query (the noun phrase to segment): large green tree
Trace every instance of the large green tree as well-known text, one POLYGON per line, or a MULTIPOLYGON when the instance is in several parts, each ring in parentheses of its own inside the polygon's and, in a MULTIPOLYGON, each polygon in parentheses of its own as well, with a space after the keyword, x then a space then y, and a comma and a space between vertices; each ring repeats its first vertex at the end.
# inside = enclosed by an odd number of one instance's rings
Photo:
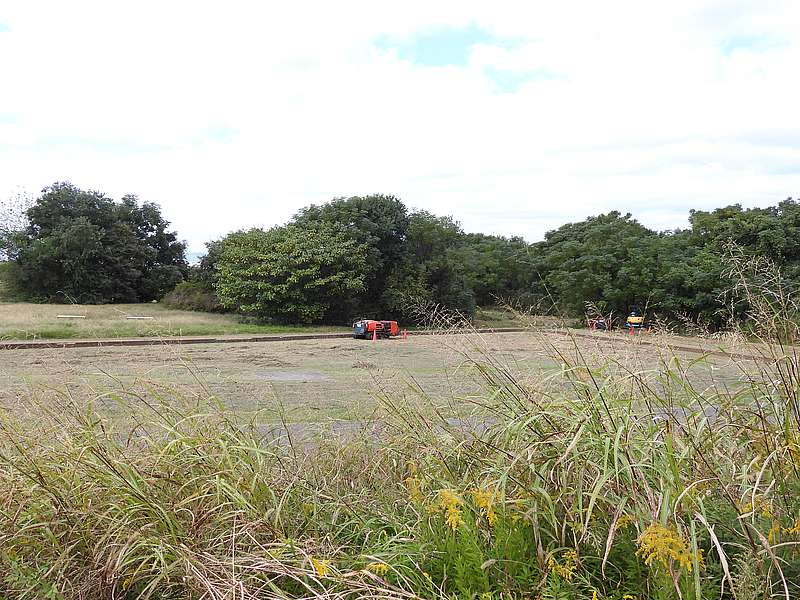
POLYGON ((457 311, 467 316, 472 315, 475 309, 474 295, 469 286, 460 252, 464 238, 464 234, 459 224, 449 217, 438 217, 425 211, 416 211, 410 215, 403 255, 399 259, 381 299, 381 306, 391 314, 405 320, 423 320, 427 319, 426 310, 434 306, 457 311))
POLYGON ((534 258, 531 246, 520 237, 507 238, 499 236, 472 233, 464 235, 456 257, 463 269, 469 286, 473 291, 476 304, 485 306, 499 302, 513 302, 522 295, 531 293, 534 278, 533 267, 534 258))
POLYGON ((769 257, 773 261, 799 277, 798 268, 800 264, 800 204, 790 197, 773 207, 744 209, 738 204, 716 209, 712 212, 691 210, 690 215, 691 230, 694 244, 707 248, 718 254, 724 254, 728 246, 733 243, 749 254, 769 257))
MULTIPOLYGON (((363 278, 364 290, 352 296, 347 317, 399 318, 408 321, 423 317, 422 308, 436 305, 471 315, 474 311, 477 299, 483 303, 516 298, 530 293, 530 283, 533 273, 529 254, 530 246, 520 238, 505 238, 464 233, 459 224, 450 217, 440 217, 425 211, 410 212, 396 196, 372 195, 336 199, 326 204, 309 206, 296 214, 290 224, 301 229, 312 229, 322 224, 335 225, 366 249, 366 264, 363 278)), ((194 272, 193 280, 208 287, 217 278, 221 246, 219 241, 208 245, 209 251, 194 272)))
POLYGON ((389 309, 384 300, 387 291, 398 278, 406 252, 406 241, 410 219, 408 209, 398 198, 390 195, 375 194, 336 199, 321 205, 312 205, 303 209, 296 214, 292 222, 299 227, 308 227, 320 223, 333 223, 346 230, 351 237, 367 247, 367 263, 364 280, 365 288, 354 307, 358 315, 379 318, 389 309))
MULTIPOLYGON (((308 207, 295 216, 293 226, 306 231, 322 226, 335 226, 340 235, 365 248, 366 263, 361 274, 363 289, 350 291, 348 299, 329 304, 337 309, 325 309, 322 319, 343 321, 355 316, 390 317, 412 320, 420 316, 419 308, 435 304, 470 314, 477 303, 483 305, 504 299, 576 316, 583 315, 589 303, 622 316, 631 304, 646 305, 649 312, 673 321, 698 320, 712 327, 723 327, 731 316, 726 294, 732 285, 727 276, 729 247, 733 243, 744 255, 767 256, 780 266, 791 284, 800 285, 800 205, 789 198, 773 207, 744 209, 737 204, 712 211, 691 211, 689 229, 666 232, 653 232, 629 216, 614 212, 571 223, 548 233, 542 242, 528 245, 523 239, 465 233, 452 217, 440 217, 424 211, 409 211, 396 197, 378 195, 336 199, 325 205, 308 207)), ((206 285, 218 278, 218 261, 222 246, 214 242, 196 277, 206 285)))
POLYGON ((341 322, 352 315, 354 302, 365 289, 365 280, 368 269, 368 248, 365 244, 353 239, 349 231, 336 223, 316 222, 303 225, 293 224, 268 230, 254 229, 231 234, 222 240, 217 264, 214 286, 221 301, 226 307, 267 319, 296 323, 341 322))
POLYGON ((117 203, 100 192, 82 190, 69 183, 57 183, 46 188, 25 213, 25 225, 5 234, 5 250, 15 266, 11 272, 17 287, 32 298, 51 301, 76 301, 85 303, 134 302, 148 301, 160 298, 185 276, 188 267, 185 258, 185 247, 163 218, 157 205, 140 201, 130 194, 117 203))
POLYGON ((624 313, 630 304, 642 304, 647 301, 657 275, 657 264, 652 243, 658 236, 627 215, 613 212, 589 218, 582 222, 568 224, 546 234, 545 241, 538 245, 539 255, 537 265, 547 289, 560 309, 570 314, 578 315, 584 313, 586 302, 597 302, 605 310, 624 313))

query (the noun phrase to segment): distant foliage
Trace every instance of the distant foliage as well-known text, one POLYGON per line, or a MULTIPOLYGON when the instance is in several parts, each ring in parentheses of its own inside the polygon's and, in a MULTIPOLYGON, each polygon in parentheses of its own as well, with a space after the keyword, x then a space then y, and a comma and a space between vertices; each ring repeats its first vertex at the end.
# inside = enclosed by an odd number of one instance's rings
POLYGON ((622 311, 642 298, 646 299, 652 289, 657 273, 656 261, 658 236, 628 216, 613 212, 576 223, 568 224, 548 233, 544 242, 539 244, 535 266, 542 277, 542 282, 557 301, 558 308, 572 315, 582 314, 586 301, 603 302, 607 307, 622 311))
POLYGON ((9 261, 0 262, 0 302, 12 302, 21 301, 25 300, 24 296, 16 286, 13 272, 15 265, 9 261))
MULTIPOLYGON (((311 206, 299 212, 288 226, 264 232, 237 232, 207 245, 208 252, 191 276, 192 280, 216 291, 226 307, 266 318, 287 321, 345 323, 359 317, 400 319, 408 322, 419 318, 421 307, 442 306, 471 317, 476 305, 466 258, 470 255, 469 240, 458 223, 447 217, 438 217, 424 211, 411 212, 393 196, 374 195, 339 199, 321 206, 311 206), (326 283, 320 287, 316 274, 309 272, 310 266, 298 258, 297 249, 302 242, 313 261, 334 261, 333 264, 315 263, 326 283)), ((505 292, 510 288, 508 278, 525 279, 519 272, 509 276, 515 263, 510 259, 502 272, 495 277, 505 292)), ((501 249, 508 243, 504 238, 482 236, 501 249)))
MULTIPOLYGON (((790 198, 773 207, 743 210, 738 204, 710 212, 691 211, 689 229, 661 233, 648 229, 627 214, 612 212, 563 226, 546 234, 545 240, 530 245, 521 238, 465 233, 457 221, 422 211, 410 211, 394 196, 375 195, 339 199, 300 211, 288 225, 293 232, 308 231, 310 236, 320 227, 336 227, 332 250, 345 240, 365 249, 365 261, 358 274, 362 289, 349 288, 348 295, 322 307, 328 300, 314 296, 318 304, 309 313, 326 321, 342 323, 357 317, 396 318, 409 322, 417 320, 427 307, 437 307, 472 317, 476 306, 508 303, 541 313, 580 317, 590 308, 621 317, 635 304, 645 309, 648 314, 675 323, 700 323, 708 329, 718 329, 743 316, 746 303, 730 304, 725 297, 732 284, 725 272, 731 243, 747 256, 762 256, 776 263, 791 284, 800 283, 800 206, 790 198)), ((223 247, 241 233, 208 244, 208 251, 191 278, 211 291, 218 282, 223 247)), ((259 314, 286 319, 301 312, 297 303, 282 315, 274 301, 268 310, 255 310, 259 314)), ((292 285, 299 299, 298 285, 286 270, 284 285, 292 285)), ((328 240, 319 238, 319 248, 327 248, 328 240)), ((239 306, 235 300, 228 301, 230 307, 239 306)))
POLYGON ((10 270, 14 286, 32 299, 57 302, 72 301, 84 303, 139 302, 159 299, 185 277, 188 267, 184 256, 185 247, 162 217, 158 205, 140 201, 129 194, 118 203, 99 192, 82 190, 68 183, 56 183, 46 189, 24 213, 25 220, 5 229, 2 236, 4 251, 15 267, 10 270))
POLYGON ((474 312, 476 304, 474 294, 470 286, 466 268, 460 254, 464 247, 465 237, 460 225, 449 217, 437 217, 425 211, 418 211, 411 215, 406 241, 406 253, 400 277, 387 289, 403 299, 393 305, 391 301, 386 301, 389 308, 407 318, 413 316, 413 312, 419 308, 415 304, 430 305, 441 305, 470 317, 474 312))
POLYGON ((731 247, 747 256, 760 256, 769 259, 781 269, 791 288, 800 284, 800 205, 790 198, 772 207, 747 209, 734 205, 708 212, 690 211, 690 229, 658 233, 646 228, 627 215, 613 212, 566 225, 548 233, 544 241, 533 245, 530 252, 539 283, 532 286, 538 296, 549 300, 553 311, 579 316, 590 301, 610 313, 624 314, 633 303, 669 321, 699 322, 711 329, 721 328, 744 315, 745 305, 732 306, 725 301, 732 284, 726 272, 731 247))
POLYGON ((610 211, 548 232, 543 241, 530 244, 523 239, 464 232, 458 221, 422 210, 410 211, 398 197, 380 194, 342 198, 304 208, 284 227, 235 233, 207 243, 207 254, 191 270, 185 261, 184 247, 154 204, 127 195, 118 203, 99 192, 81 190, 68 183, 55 183, 35 199, 21 193, 0 202, 0 260, 6 260, 0 290, 4 298, 93 303, 146 301, 163 298, 172 307, 206 311, 233 310, 275 321, 345 323, 356 318, 393 318, 412 323, 434 307, 472 317, 477 306, 508 303, 543 314, 583 317, 587 310, 621 317, 635 304, 649 315, 673 323, 698 323, 710 330, 726 327, 746 314, 747 301, 730 302, 729 252, 768 259, 779 269, 790 288, 800 286, 800 205, 790 197, 773 207, 746 209, 737 204, 710 211, 689 211, 690 228, 665 232, 652 231, 628 215, 610 211))

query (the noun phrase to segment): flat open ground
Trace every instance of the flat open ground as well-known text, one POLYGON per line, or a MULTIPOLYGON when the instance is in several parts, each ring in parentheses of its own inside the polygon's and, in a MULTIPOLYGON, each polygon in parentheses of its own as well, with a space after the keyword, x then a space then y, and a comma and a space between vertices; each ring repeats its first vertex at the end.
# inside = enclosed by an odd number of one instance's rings
MULTIPOLYGON (((572 340, 567 333, 553 334, 532 331, 523 333, 412 336, 406 341, 398 339, 375 342, 349 339, 305 340, 291 342, 206 344, 187 346, 162 346, 19 350, 0 350, 0 406, 11 409, 25 397, 68 393, 81 400, 103 396, 99 404, 112 413, 124 410, 118 401, 146 390, 189 397, 211 393, 229 408, 243 415, 264 410, 262 419, 277 420, 281 412, 286 420, 300 422, 367 418, 380 403, 381 391, 395 398, 416 396, 421 390, 432 404, 446 406, 455 413, 471 409, 469 398, 481 391, 476 372, 470 366, 470 359, 481 361, 490 355, 521 379, 535 385, 548 372, 562 367, 558 352, 573 360, 579 352, 589 364, 598 365, 612 360, 618 363, 615 368, 638 371, 654 369, 667 354, 657 346, 645 345, 635 338, 604 334, 572 340)), ((693 365, 690 375, 700 383, 713 380, 733 385, 741 376, 740 366, 725 356, 712 356, 693 365)), ((687 364, 698 359, 697 353, 675 352, 687 364)), ((658 338, 663 341, 687 343, 685 338, 658 338)))

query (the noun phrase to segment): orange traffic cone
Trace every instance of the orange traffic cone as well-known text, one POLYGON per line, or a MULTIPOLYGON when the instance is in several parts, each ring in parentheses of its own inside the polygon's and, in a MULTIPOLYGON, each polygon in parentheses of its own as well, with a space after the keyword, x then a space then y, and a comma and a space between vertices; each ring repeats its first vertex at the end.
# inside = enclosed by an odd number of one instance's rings
POLYGON ((630 336, 634 336, 635 334, 635 329, 634 327, 630 327, 629 330, 629 334, 630 336))
POLYGON ((377 329, 373 329, 373 334, 372 341, 377 341, 377 329))

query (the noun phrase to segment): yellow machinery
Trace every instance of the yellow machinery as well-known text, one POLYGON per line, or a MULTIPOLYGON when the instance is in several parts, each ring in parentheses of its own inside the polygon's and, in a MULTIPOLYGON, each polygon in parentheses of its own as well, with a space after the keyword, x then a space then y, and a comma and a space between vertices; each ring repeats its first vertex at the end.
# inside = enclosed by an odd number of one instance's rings
POLYGON ((637 306, 632 306, 629 314, 624 325, 624 328, 629 329, 641 329, 645 327, 644 318, 642 313, 637 306))

